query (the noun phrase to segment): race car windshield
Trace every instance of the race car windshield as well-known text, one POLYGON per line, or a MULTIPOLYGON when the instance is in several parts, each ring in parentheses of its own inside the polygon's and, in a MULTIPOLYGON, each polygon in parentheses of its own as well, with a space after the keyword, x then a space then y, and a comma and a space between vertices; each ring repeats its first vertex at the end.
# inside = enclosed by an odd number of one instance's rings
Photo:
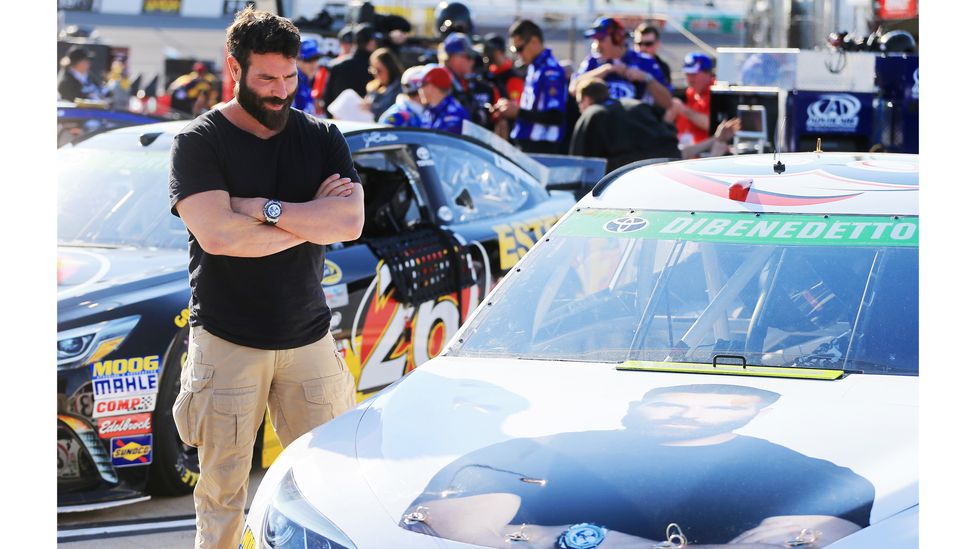
POLYGON ((653 361, 711 364, 716 355, 741 356, 748 365, 852 370, 877 374, 918 375, 918 272, 917 217, 763 215, 588 210, 568 218, 529 254, 460 336, 448 353, 461 356, 497 357, 604 362, 653 361))
POLYGON ((187 248, 187 234, 183 223, 169 212, 168 182, 169 158, 165 151, 133 151, 87 148, 69 148, 58 151, 58 243, 71 245, 126 246, 165 248, 187 248))

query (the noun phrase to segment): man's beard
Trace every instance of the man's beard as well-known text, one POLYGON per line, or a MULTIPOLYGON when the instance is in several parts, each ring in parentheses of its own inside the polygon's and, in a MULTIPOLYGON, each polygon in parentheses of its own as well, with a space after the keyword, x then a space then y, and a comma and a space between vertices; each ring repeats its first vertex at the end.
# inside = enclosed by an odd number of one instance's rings
POLYGON ((279 131, 285 127, 290 113, 290 108, 297 93, 297 89, 284 99, 273 97, 261 98, 246 84, 242 75, 242 80, 237 83, 235 92, 238 102, 242 108, 266 128, 273 131, 279 131), (279 105, 284 107, 277 111, 266 108, 264 104, 279 105))

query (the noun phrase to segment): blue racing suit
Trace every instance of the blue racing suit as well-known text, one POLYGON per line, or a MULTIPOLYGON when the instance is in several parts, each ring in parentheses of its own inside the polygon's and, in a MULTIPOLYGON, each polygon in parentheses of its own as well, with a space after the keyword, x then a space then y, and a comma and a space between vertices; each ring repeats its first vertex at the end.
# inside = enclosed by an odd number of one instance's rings
MULTIPOLYGON (((603 77, 607 84, 611 98, 616 99, 626 98, 643 99, 647 89, 647 82, 634 82, 619 74, 612 73, 603 77)), ((660 67, 653 57, 628 49, 619 60, 628 67, 635 67, 650 75, 673 93, 672 85, 668 84, 660 67)), ((604 64, 611 63, 611 60, 603 59, 592 53, 588 58, 583 60, 574 76, 574 80, 584 73, 594 69, 604 64)))
POLYGON ((462 132, 462 126, 463 120, 470 120, 469 114, 453 96, 448 95, 437 105, 426 109, 423 114, 421 127, 431 129, 444 131, 460 135, 462 132))

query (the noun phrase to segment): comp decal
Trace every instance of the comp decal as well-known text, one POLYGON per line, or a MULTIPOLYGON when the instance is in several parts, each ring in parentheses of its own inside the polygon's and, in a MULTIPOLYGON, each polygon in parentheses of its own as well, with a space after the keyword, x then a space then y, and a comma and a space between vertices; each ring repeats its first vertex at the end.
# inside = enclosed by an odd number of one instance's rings
POLYGON ((112 438, 130 436, 135 435, 148 434, 152 432, 151 413, 141 413, 131 415, 101 418, 98 421, 97 431, 100 438, 112 438))
POLYGON ((110 443, 112 464, 115 467, 125 467, 145 465, 152 463, 152 434, 113 438, 110 443))
POLYGON ((159 368, 159 355, 150 355, 150 356, 121 359, 98 361, 92 364, 91 368, 92 378, 96 379, 120 376, 127 376, 158 372, 159 368))
POLYGON ((559 220, 559 216, 548 216, 523 223, 515 223, 504 225, 496 225, 492 227, 498 237, 500 269, 505 270, 512 268, 545 233, 549 229, 559 220))
POLYGON ((179 312, 181 313, 174 318, 174 323, 177 327, 181 328, 185 327, 188 323, 190 313, 188 308, 184 308, 179 312))
POLYGON ((91 417, 97 418, 128 414, 139 412, 150 412, 154 411, 156 402, 156 394, 145 394, 136 396, 116 398, 109 398, 95 401, 93 413, 91 417))
POLYGON ((158 389, 158 377, 156 373, 148 373, 143 374, 97 379, 93 380, 94 395, 97 401, 105 397, 153 393, 156 393, 158 389))

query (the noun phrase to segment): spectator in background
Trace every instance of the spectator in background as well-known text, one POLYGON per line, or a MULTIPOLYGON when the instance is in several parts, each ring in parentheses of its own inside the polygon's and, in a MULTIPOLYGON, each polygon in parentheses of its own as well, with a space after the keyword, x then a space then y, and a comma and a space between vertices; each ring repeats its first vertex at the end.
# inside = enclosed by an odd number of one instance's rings
POLYGON ((668 86, 672 86, 670 66, 656 53, 661 43, 660 31, 655 24, 649 22, 645 22, 638 26, 634 33, 635 49, 638 53, 644 54, 653 58, 660 68, 664 78, 664 83, 668 86))
POLYGON ((434 65, 426 67, 421 78, 420 97, 425 109, 422 118, 421 127, 429 129, 440 130, 461 135, 463 121, 470 118, 467 112, 459 102, 451 95, 452 85, 452 77, 448 70, 443 67, 434 65))
POLYGON ((474 71, 476 57, 479 57, 467 35, 456 32, 448 35, 440 45, 438 49, 438 60, 441 66, 448 70, 452 83, 452 92, 455 99, 468 113, 468 117, 474 122, 484 127, 491 129, 492 125, 491 117, 488 109, 499 99, 499 94, 495 87, 481 79, 474 71))
POLYGON ((729 154, 729 142, 740 128, 741 124, 739 118, 733 118, 721 122, 712 136, 696 144, 678 145, 683 159, 690 159, 702 157, 706 157, 721 156, 729 154))
POLYGON ((105 92, 110 97, 112 108, 118 110, 128 110, 131 93, 131 82, 129 78, 126 61, 122 58, 115 58, 112 62, 109 74, 106 80, 105 92))
POLYGON ((171 109, 194 116, 207 112, 218 102, 218 83, 216 78, 209 70, 205 63, 198 61, 193 64, 191 72, 183 75, 174 80, 167 89, 171 99, 171 109))
POLYGON ((414 66, 406 69, 403 73, 400 80, 402 92, 397 96, 394 104, 378 117, 378 122, 401 127, 421 127, 424 108, 420 98, 419 92, 427 67, 423 66, 414 66))
POLYGON ((498 90, 501 97, 517 103, 520 97, 525 84, 524 70, 520 71, 514 67, 513 60, 505 54, 508 50, 505 38, 495 33, 490 33, 483 38, 483 56, 487 69, 488 78, 498 90))
POLYGON ((633 98, 615 99, 611 97, 607 83, 600 79, 591 79, 580 83, 576 92, 581 114, 574 129, 569 153, 573 155, 607 158, 606 173, 634 161, 655 158, 681 159, 674 127, 662 121, 657 115, 651 105, 633 98))
POLYGON ((351 55, 344 57, 337 58, 330 70, 330 75, 326 84, 323 100, 327 111, 329 106, 341 92, 347 89, 351 89, 363 98, 366 94, 366 85, 372 79, 369 72, 370 56, 377 46, 382 37, 371 24, 361 23, 356 25, 354 32, 355 42, 355 47, 351 55))
POLYGON ((712 73, 712 61, 707 55, 700 53, 688 53, 684 60, 683 68, 688 84, 683 102, 676 98, 672 100, 672 106, 665 115, 665 121, 673 121, 678 131, 679 142, 683 145, 700 143, 709 137, 710 107, 710 88, 714 81, 714 77, 712 73))
POLYGON ((585 36, 592 39, 592 53, 581 63, 577 72, 570 84, 570 92, 576 95, 576 84, 588 79, 599 78, 606 82, 612 98, 616 99, 627 98, 642 99, 648 93, 654 104, 663 110, 671 107, 672 89, 665 81, 662 71, 653 58, 633 51, 625 41, 626 32, 622 24, 615 18, 604 17, 596 21, 593 27, 584 32, 585 36))
POLYGON ((338 59, 351 54, 355 46, 355 33, 353 27, 348 25, 339 30, 338 36, 340 47, 340 52, 336 59, 338 59))
POLYGON ((519 20, 508 29, 512 52, 516 53, 527 68, 525 86, 518 102, 503 98, 496 103, 495 110, 504 118, 515 122, 510 136, 522 150, 531 153, 558 153, 560 144, 566 129, 565 124, 567 97, 567 81, 564 70, 549 49, 545 47, 541 27, 529 20, 519 20))
POLYGON ((318 49, 317 41, 312 39, 302 41, 297 61, 298 75, 298 85, 294 102, 294 107, 309 114, 316 114, 316 108, 313 93, 318 70, 318 62, 322 55, 318 49))
POLYGON ((77 99, 97 100, 102 98, 100 86, 90 74, 91 62, 94 55, 90 50, 81 46, 71 46, 65 57, 61 59, 62 73, 59 79, 58 92, 62 100, 73 102, 77 99))
POLYGON ((369 71, 373 78, 366 86, 367 92, 365 99, 375 121, 388 109, 392 106, 401 90, 400 78, 403 72, 403 68, 397 57, 389 48, 379 48, 371 54, 369 60, 370 65, 369 71))

